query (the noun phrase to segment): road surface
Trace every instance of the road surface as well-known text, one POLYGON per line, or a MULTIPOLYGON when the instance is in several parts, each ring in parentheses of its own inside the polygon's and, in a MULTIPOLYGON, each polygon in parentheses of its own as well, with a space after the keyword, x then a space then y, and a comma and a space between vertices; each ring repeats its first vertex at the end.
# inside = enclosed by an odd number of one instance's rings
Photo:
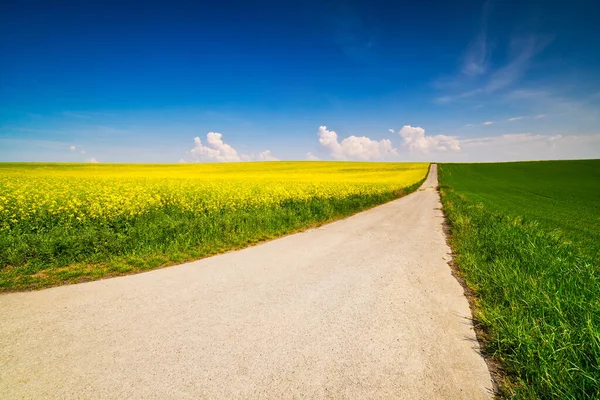
POLYGON ((88 398, 92 399, 285 398, 341 398, 470 399, 491 398, 492 383, 486 364, 478 352, 478 345, 472 327, 468 303, 447 262, 450 251, 443 236, 436 166, 432 166, 428 179, 418 192, 343 220, 246 249, 147 273, 31 292, 0 295, 0 398, 14 399, 88 398))

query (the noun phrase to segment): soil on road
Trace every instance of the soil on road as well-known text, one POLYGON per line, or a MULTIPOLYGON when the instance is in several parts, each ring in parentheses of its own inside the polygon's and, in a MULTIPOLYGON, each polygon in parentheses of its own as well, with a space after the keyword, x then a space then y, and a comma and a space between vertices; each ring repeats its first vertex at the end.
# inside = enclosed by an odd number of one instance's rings
POLYGON ((174 399, 193 398, 338 398, 475 399, 491 397, 492 382, 485 362, 479 354, 468 303, 449 266, 450 253, 442 230, 443 216, 437 190, 437 168, 433 164, 427 180, 416 193, 327 225, 239 251, 147 273, 26 293, 0 295, 0 397, 9 399, 92 398, 113 399, 138 398, 174 399))

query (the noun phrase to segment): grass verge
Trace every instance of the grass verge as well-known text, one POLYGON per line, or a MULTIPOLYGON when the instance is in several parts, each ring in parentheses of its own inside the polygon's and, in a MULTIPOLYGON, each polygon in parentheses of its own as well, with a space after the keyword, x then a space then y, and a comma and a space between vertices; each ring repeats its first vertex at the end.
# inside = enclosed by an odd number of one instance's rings
POLYGON ((578 227, 578 218, 583 217, 599 221, 595 199, 598 182, 595 173, 598 161, 467 165, 440 165, 440 190, 451 233, 450 241, 455 253, 455 264, 473 294, 474 316, 483 331, 484 352, 503 367, 505 375, 500 384, 500 395, 513 398, 549 398, 572 399, 598 398, 600 394, 600 273, 595 238, 599 226, 587 223, 578 227), (577 197, 563 191, 565 187, 574 186, 574 181, 584 186, 579 190, 593 191, 577 197), (578 171, 579 175, 551 174, 558 168, 578 171), (554 211, 540 220, 537 216, 540 208, 554 211), (541 190, 551 196, 539 196, 541 190))

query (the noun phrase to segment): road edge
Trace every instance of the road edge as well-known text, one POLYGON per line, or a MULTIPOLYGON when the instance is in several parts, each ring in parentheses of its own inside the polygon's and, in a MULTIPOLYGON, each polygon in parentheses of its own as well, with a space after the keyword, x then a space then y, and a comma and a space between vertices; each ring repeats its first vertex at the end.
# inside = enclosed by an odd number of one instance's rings
POLYGON ((477 298, 474 291, 469 287, 464 276, 455 260, 456 254, 452 245, 452 234, 451 229, 442 199, 442 193, 439 181, 439 172, 438 174, 438 183, 435 189, 440 199, 441 208, 440 209, 443 215, 442 230, 443 235, 446 242, 451 251, 450 258, 447 263, 453 276, 463 289, 463 293, 468 302, 471 316, 470 320, 479 345, 478 352, 485 362, 493 384, 492 393, 495 399, 500 399, 504 398, 500 389, 504 380, 505 374, 504 370, 500 362, 492 357, 486 350, 486 339, 487 333, 476 316, 477 307, 476 302, 477 298))

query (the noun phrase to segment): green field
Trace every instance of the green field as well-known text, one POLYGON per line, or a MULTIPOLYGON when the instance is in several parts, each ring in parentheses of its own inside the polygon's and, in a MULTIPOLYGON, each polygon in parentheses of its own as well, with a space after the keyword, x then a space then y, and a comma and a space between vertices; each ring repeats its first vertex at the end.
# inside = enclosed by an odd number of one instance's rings
POLYGON ((445 164, 440 166, 440 188, 444 207, 451 229, 451 244, 456 255, 455 261, 459 271, 474 294, 475 317, 481 329, 485 344, 485 352, 502 365, 505 375, 500 385, 503 395, 516 398, 546 398, 569 399, 600 398, 600 160, 484 164, 445 164))
POLYGON ((0 163, 0 291, 33 289, 143 271, 195 259, 238 248, 334 220, 399 197, 416 189, 428 171, 428 163, 295 162, 159 165, 0 163))

